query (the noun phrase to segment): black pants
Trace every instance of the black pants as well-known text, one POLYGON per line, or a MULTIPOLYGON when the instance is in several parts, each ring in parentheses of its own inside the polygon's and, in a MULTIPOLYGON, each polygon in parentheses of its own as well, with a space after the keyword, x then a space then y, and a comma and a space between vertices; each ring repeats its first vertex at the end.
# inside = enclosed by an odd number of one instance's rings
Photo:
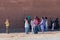
POLYGON ((38 34, 38 26, 37 26, 35 27, 34 28, 34 34, 38 34))

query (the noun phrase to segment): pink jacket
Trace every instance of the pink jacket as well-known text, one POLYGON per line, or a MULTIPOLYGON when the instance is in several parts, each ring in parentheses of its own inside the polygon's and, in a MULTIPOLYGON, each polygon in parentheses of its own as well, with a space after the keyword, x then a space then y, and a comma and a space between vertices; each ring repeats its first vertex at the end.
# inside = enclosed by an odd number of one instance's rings
POLYGON ((36 18, 34 21, 35 26, 36 25, 37 26, 39 22, 38 21, 36 18))

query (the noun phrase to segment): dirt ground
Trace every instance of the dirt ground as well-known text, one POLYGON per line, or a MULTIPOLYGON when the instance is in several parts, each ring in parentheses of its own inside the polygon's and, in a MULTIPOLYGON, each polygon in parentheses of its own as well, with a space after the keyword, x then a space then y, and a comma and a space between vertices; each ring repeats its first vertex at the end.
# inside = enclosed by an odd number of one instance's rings
POLYGON ((56 31, 52 32, 50 31, 48 32, 44 32, 44 34, 42 34, 42 32, 37 33, 39 34, 32 34, 32 32, 28 34, 22 33, 8 33, 10 34, 4 33, 0 33, 0 40, 41 40, 39 39, 44 40, 60 40, 60 31, 56 31))

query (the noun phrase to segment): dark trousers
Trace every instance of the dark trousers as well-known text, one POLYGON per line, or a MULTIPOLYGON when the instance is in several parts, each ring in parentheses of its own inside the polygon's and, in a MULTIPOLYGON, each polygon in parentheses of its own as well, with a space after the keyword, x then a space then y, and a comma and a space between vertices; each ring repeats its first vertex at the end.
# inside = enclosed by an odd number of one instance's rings
POLYGON ((6 33, 9 33, 9 27, 6 27, 6 33))
POLYGON ((34 29, 34 34, 38 34, 38 26, 34 27, 33 31, 34 29))

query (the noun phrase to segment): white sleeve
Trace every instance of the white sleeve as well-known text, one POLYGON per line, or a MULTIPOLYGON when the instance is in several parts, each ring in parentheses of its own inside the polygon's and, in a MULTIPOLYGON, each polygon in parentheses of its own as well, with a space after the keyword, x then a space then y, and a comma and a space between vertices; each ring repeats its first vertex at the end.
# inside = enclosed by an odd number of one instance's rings
POLYGON ((43 19, 40 23, 40 25, 43 24, 43 19))

